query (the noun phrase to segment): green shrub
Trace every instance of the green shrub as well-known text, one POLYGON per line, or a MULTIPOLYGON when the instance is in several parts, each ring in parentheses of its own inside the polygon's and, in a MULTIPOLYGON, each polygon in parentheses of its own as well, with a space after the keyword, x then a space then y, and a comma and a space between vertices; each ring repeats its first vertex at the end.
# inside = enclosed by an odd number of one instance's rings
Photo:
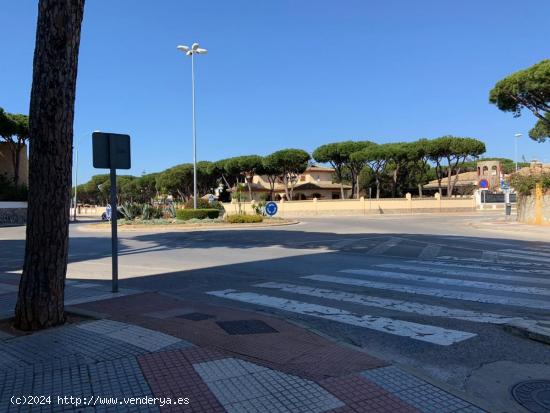
POLYGON ((544 191, 550 189, 550 174, 543 174, 541 175, 531 175, 527 176, 517 175, 513 176, 511 180, 511 185, 519 194, 524 195, 530 195, 535 188, 537 183, 541 183, 544 191))
POLYGON ((139 217, 141 217, 143 210, 143 206, 139 204, 135 203, 126 203, 121 207, 120 211, 123 215, 125 219, 131 221, 139 217))
POLYGON ((260 215, 258 215, 234 214, 236 215, 231 215, 227 217, 227 222, 232 223, 258 223, 263 221, 263 217, 260 215))
MULTIPOLYGON (((212 208, 210 205, 209 201, 198 197, 197 202, 197 209, 208 209, 212 208)), ((185 202, 184 207, 187 209, 193 209, 194 207, 194 202, 192 198, 185 202)))
POLYGON ((142 213, 142 219, 144 220, 159 219, 163 217, 163 211, 162 207, 156 207, 148 204, 144 204, 143 206, 142 213))
POLYGON ((220 211, 217 209, 209 208, 197 209, 188 208, 184 209, 180 209, 176 211, 177 219, 183 220, 196 219, 207 219, 205 218, 213 219, 218 218, 220 211))
MULTIPOLYGON (((216 200, 211 203, 207 200, 206 199, 198 198, 197 201, 197 209, 216 209, 223 210, 223 206, 220 202, 216 201, 216 200)), ((189 200, 185 202, 184 206, 188 209, 192 209, 194 206, 193 199, 189 199, 189 200)))

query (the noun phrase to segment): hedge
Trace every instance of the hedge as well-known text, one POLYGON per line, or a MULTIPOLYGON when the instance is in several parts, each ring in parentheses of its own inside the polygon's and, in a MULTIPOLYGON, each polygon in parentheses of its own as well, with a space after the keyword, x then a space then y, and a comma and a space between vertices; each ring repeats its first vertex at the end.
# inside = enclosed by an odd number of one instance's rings
POLYGON ((258 223, 263 221, 263 217, 260 215, 253 215, 238 214, 234 215, 231 215, 227 217, 227 221, 230 223, 258 223))
POLYGON ((519 194, 524 195, 528 195, 532 193, 538 183, 540 183, 544 191, 550 189, 550 174, 546 173, 547 174, 525 176, 517 174, 511 178, 511 185, 519 194))
POLYGON ((176 211, 176 215, 177 219, 183 220, 196 219, 204 219, 208 218, 213 219, 218 218, 220 211, 217 209, 193 209, 188 208, 184 209, 180 209, 176 211))

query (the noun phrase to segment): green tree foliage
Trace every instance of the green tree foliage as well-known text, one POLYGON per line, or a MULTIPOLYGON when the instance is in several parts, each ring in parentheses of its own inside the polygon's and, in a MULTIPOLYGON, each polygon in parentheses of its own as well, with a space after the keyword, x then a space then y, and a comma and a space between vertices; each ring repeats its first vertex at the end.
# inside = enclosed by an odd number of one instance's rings
POLYGON ((464 163, 471 158, 476 158, 485 152, 486 148, 484 143, 476 139, 450 136, 447 135, 427 142, 429 156, 430 160, 435 163, 435 168, 440 194, 442 190, 441 182, 445 174, 448 178, 447 187, 447 196, 451 196, 459 174, 464 163))
POLYGON ((536 140, 543 141, 548 137, 548 128, 550 128, 550 117, 547 116, 550 111, 550 59, 546 59, 526 69, 514 73, 496 83, 495 87, 490 91, 489 98, 490 103, 495 104, 500 110, 508 112, 513 112, 515 116, 520 116, 523 108, 527 109, 533 113, 539 120, 543 126, 536 126, 530 133, 530 137, 536 140))
POLYGON ((279 178, 285 187, 285 193, 287 200, 292 200, 294 188, 300 174, 304 172, 308 165, 309 160, 311 159, 309 154, 305 150, 289 148, 277 151, 266 157, 267 159, 267 163, 279 171, 279 178))
POLYGON ((156 187, 164 193, 183 200, 188 200, 193 192, 193 164, 187 163, 172 167, 158 174, 156 178, 156 187))
POLYGON ((242 177, 248 188, 250 201, 252 198, 252 194, 251 185, 253 177, 256 174, 262 169, 262 157, 257 155, 247 155, 245 156, 240 156, 228 159, 225 163, 224 167, 228 173, 233 175, 237 174, 242 177))
POLYGON ((335 180, 341 184, 341 198, 344 199, 344 191, 343 186, 348 173, 352 186, 351 198, 359 192, 358 185, 358 177, 360 172, 365 166, 361 158, 351 158, 352 154, 374 144, 369 141, 342 141, 323 145, 315 149, 312 154, 315 161, 323 163, 329 163, 335 170, 335 180))
POLYGON ((534 140, 541 142, 547 141, 545 140, 550 138, 550 112, 547 112, 544 117, 545 117, 546 121, 539 119, 533 128, 529 132, 529 137, 534 140))
POLYGON ((280 165, 275 157, 267 156, 262 159, 262 163, 261 170, 258 172, 262 175, 265 176, 270 186, 270 191, 269 200, 273 200, 273 197, 275 185, 279 178, 283 173, 280 165))
POLYGON ((365 148, 352 154, 351 159, 355 162, 362 162, 370 168, 371 176, 374 181, 376 189, 376 199, 380 198, 381 181, 388 158, 385 145, 380 145, 372 144, 374 145, 369 145, 365 148))

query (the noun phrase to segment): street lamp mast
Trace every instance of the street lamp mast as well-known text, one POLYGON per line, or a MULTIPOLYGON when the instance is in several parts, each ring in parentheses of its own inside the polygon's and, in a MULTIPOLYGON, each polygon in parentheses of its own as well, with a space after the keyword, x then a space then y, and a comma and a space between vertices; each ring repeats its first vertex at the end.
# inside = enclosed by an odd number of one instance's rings
POLYGON ((517 148, 518 146, 518 142, 519 138, 523 136, 521 133, 517 133, 513 136, 515 136, 514 143, 515 141, 515 170, 517 173, 518 169, 518 153, 517 155, 518 150, 517 148))
POLYGON ((193 201, 194 209, 198 208, 197 207, 197 173, 196 150, 196 123, 195 100, 195 83, 194 60, 194 54, 206 54, 207 50, 199 47, 199 43, 193 43, 191 47, 183 45, 178 45, 177 49, 185 53, 186 55, 191 57, 192 81, 192 117, 193 149, 193 184, 194 190, 193 201))

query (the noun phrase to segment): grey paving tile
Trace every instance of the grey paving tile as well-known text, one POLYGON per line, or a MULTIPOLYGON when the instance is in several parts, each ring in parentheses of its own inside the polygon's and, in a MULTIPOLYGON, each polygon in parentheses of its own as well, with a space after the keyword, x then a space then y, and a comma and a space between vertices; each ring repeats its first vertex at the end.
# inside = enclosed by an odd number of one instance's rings
POLYGON ((19 337, 2 341, 0 345, 0 370, 30 367, 37 369, 66 368, 84 364, 133 356, 145 353, 145 350, 121 341, 72 326, 65 326, 25 336, 19 337))
POLYGON ((321 412, 341 407, 343 403, 314 382, 273 370, 244 361, 232 358, 194 364, 194 368, 221 404, 230 412, 290 412, 294 413, 307 412, 321 412))
POLYGON ((81 324, 76 328, 89 331, 128 343, 145 350, 153 352, 181 342, 181 339, 156 331, 124 323, 111 320, 99 320, 81 324))
MULTIPOLYGON (((117 398, 119 403, 123 402, 122 398, 142 398, 148 396, 153 397, 153 393, 147 383, 135 358, 122 359, 112 360, 91 365, 89 367, 90 380, 93 394, 102 398, 117 398)), ((128 404, 108 405, 95 405, 97 412, 159 412, 159 407, 154 405, 140 404, 136 404, 132 405, 128 404)))
POLYGON ((468 412, 470 408, 472 412, 481 412, 483 411, 463 400, 408 373, 395 366, 390 366, 381 368, 369 370, 361 373, 364 377, 380 386, 397 397, 409 404, 417 408, 420 412, 431 413, 468 412))
POLYGON ((193 367, 206 383, 213 381, 222 380, 257 372, 269 370, 267 368, 241 360, 233 358, 227 358, 218 360, 194 364, 193 367))
POLYGON ((389 366, 380 368, 368 370, 361 373, 361 375, 373 382, 374 382, 390 392, 395 392, 424 385, 426 382, 394 366, 389 366))

